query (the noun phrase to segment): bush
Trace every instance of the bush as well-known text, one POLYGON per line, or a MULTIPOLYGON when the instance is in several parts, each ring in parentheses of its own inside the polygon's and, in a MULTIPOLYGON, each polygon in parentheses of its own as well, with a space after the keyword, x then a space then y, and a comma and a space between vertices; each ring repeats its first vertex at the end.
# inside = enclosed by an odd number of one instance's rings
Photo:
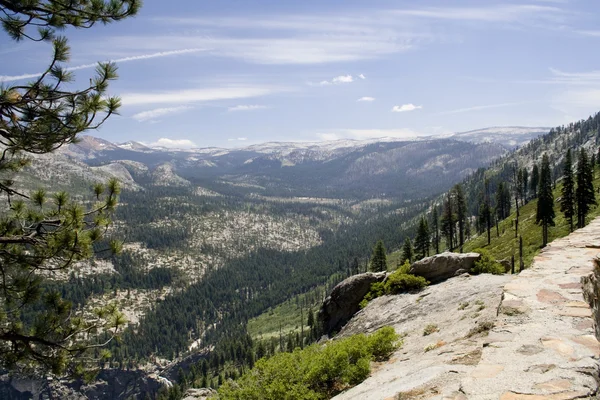
POLYGON ((375 359, 379 361, 386 359, 399 347, 398 341, 399 337, 394 328, 388 326, 380 329, 370 336, 368 338, 368 346, 369 350, 375 359))
POLYGON ((400 269, 391 274, 386 280, 384 284, 385 294, 397 294, 421 289, 428 285, 428 283, 425 278, 422 277, 404 273, 400 269))
POLYGON ((361 309, 365 307, 368 303, 368 302, 377 297, 379 297, 385 294, 385 290, 383 282, 375 282, 371 284, 369 292, 365 295, 363 299, 359 304, 359 305, 361 309))
POLYGON ((398 342, 399 337, 391 327, 383 327, 370 336, 361 334, 323 345, 316 344, 303 349, 297 349, 290 353, 279 353, 268 359, 259 359, 252 370, 248 371, 236 382, 228 382, 219 388, 219 399, 224 400, 234 399, 245 400, 318 400, 330 398, 344 389, 362 382, 370 374, 370 361, 388 358, 401 343, 398 342))
POLYGON ((500 275, 504 274, 505 272, 504 266, 498 262, 494 259, 492 257, 488 251, 483 249, 478 249, 473 251, 481 254, 481 258, 476 262, 474 266, 470 271, 471 274, 476 275, 483 273, 487 273, 491 274, 500 275))
POLYGON ((379 297, 385 294, 391 295, 398 294, 421 289, 429 284, 425 278, 406 273, 410 268, 410 264, 406 263, 390 275, 387 278, 384 282, 376 282, 371 285, 370 290, 359 304, 361 309, 365 307, 372 299, 379 297))

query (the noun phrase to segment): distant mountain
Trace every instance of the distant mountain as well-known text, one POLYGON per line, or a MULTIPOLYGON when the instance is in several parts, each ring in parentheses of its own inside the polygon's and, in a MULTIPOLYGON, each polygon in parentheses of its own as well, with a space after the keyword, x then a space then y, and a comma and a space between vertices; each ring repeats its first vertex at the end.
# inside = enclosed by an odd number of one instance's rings
POLYGON ((521 127, 516 126, 512 127, 494 127, 486 128, 453 134, 448 137, 458 140, 474 143, 497 143, 511 149, 522 146, 531 140, 537 137, 548 133, 551 128, 541 127, 521 127))
POLYGON ((126 141, 128 142, 121 143, 117 145, 119 148, 128 150, 141 151, 154 151, 149 147, 141 143, 134 141, 126 141))
POLYGON ((450 185, 506 153, 506 147, 492 142, 471 143, 450 138, 423 138, 408 140, 389 138, 366 140, 343 140, 319 142, 271 142, 235 149, 207 148, 180 150, 175 149, 153 148, 131 141, 117 145, 101 139, 85 135, 80 143, 73 144, 61 150, 62 155, 74 158, 94 167, 120 174, 125 167, 137 183, 143 182, 159 185, 200 185, 216 192, 230 191, 232 185, 245 185, 244 193, 272 196, 314 196, 351 199, 358 199, 382 197, 409 200, 429 196, 446 189, 450 185), (105 166, 119 162, 120 168, 105 166))

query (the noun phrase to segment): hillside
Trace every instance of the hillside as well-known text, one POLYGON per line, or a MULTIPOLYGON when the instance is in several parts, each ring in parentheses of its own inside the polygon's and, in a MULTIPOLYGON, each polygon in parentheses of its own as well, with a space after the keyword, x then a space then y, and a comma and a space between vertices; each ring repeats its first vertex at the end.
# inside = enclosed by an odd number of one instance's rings
POLYGON ((481 399, 502 398, 558 398, 571 399, 596 395, 599 388, 595 378, 600 370, 598 359, 600 346, 594 331, 598 311, 594 296, 597 291, 597 247, 594 243, 600 235, 600 219, 595 219, 588 226, 550 244, 534 259, 532 267, 516 276, 481 275, 472 277, 460 276, 430 287, 421 293, 382 297, 374 300, 345 326, 340 335, 344 336, 360 332, 371 332, 382 326, 392 326, 403 335, 404 346, 387 362, 381 365, 362 383, 334 398, 339 400, 397 398, 425 399, 432 397, 481 399), (430 324, 435 324, 435 332, 425 335, 423 330, 430 324))
MULTIPOLYGON (((519 264, 519 239, 515 237, 515 227, 516 211, 498 224, 498 230, 493 226, 491 237, 491 245, 487 245, 487 233, 482 234, 474 237, 465 244, 464 251, 476 251, 476 249, 485 249, 495 258, 499 260, 509 260, 514 254, 517 268, 519 264)), ((533 199, 524 206, 519 208, 519 236, 523 236, 523 260, 526 268, 531 266, 534 257, 542 248, 542 242, 541 227, 535 223, 535 218, 537 206, 537 199, 533 199)), ((558 180, 557 187, 553 190, 555 201, 556 216, 555 221, 556 226, 549 228, 549 236, 550 240, 561 238, 569 234, 569 225, 563 214, 558 211, 561 196, 562 182, 558 180)), ((588 219, 591 220, 600 216, 600 207, 596 206, 591 209, 588 219)), ((599 169, 596 165, 595 172, 594 187, 600 187, 599 169)))

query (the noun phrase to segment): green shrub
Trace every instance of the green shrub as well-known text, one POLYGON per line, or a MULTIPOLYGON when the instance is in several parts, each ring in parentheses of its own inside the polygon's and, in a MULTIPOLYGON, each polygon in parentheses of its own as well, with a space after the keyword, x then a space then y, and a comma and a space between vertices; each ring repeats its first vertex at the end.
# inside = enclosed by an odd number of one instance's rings
POLYGON ((397 271, 402 274, 409 274, 411 266, 410 262, 407 260, 405 260, 404 264, 399 267, 398 267, 397 271))
POLYGON ((297 349, 290 353, 279 353, 270 358, 257 361, 253 369, 247 372, 236 382, 227 382, 219 388, 219 399, 226 400, 232 399, 241 400, 318 400, 330 398, 344 389, 362 382, 370 374, 370 363, 373 359, 378 360, 387 358, 402 343, 398 343, 399 337, 391 327, 384 327, 370 336, 360 334, 324 345, 315 344, 304 349, 297 349))
POLYGON ((398 343, 399 337, 394 328, 388 326, 380 329, 370 336, 368 338, 368 344, 369 350, 375 359, 379 361, 386 359, 401 345, 398 343))
POLYGON ((369 292, 364 296, 363 300, 359 303, 359 306, 362 310, 368 303, 368 302, 377 297, 379 297, 385 294, 385 290, 383 282, 376 282, 371 284, 369 292))
POLYGON ((422 277, 404 273, 400 269, 391 274, 386 280, 384 284, 385 294, 397 294, 411 291, 415 290, 419 290, 428 285, 428 283, 425 278, 422 277))
POLYGON ((425 278, 406 273, 410 268, 410 264, 406 262, 399 268, 386 278, 385 282, 376 282, 371 285, 370 290, 359 304, 361 309, 365 307, 372 299, 379 297, 385 294, 391 295, 398 294, 421 289, 429 284, 429 283, 425 278))
POLYGON ((470 273, 476 275, 483 273, 487 273, 491 274, 500 275, 505 273, 504 266, 491 257, 488 251, 483 249, 478 249, 473 251, 481 254, 481 258, 476 262, 473 268, 471 268, 470 273))

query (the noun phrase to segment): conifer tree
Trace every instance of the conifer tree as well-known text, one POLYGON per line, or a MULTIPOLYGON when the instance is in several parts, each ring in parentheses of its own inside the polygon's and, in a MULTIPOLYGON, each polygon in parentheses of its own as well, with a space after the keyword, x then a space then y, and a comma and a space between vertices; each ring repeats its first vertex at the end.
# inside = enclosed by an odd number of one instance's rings
MULTIPOLYGON (((3 29, 16 43, 25 40, 50 43, 53 48, 52 57, 45 71, 26 84, 4 84, 0 86, 0 143, 4 150, 0 159, 0 193, 7 203, 0 220, 0 264, 3 278, 0 284, 0 368, 40 373, 49 370, 58 375, 73 366, 81 372, 81 363, 90 358, 82 356, 88 349, 102 347, 112 336, 101 338, 100 333, 116 332, 124 320, 114 307, 103 307, 88 318, 75 311, 59 294, 41 290, 46 271, 67 270, 76 262, 89 258, 107 230, 110 212, 115 208, 119 191, 118 182, 112 180, 106 189, 96 188, 96 202, 90 209, 72 200, 67 193, 49 193, 42 189, 29 194, 14 188, 15 176, 30 161, 27 155, 49 153, 66 144, 76 142, 78 134, 98 127, 120 107, 119 98, 107 96, 108 83, 116 78, 116 66, 111 63, 99 63, 88 87, 75 90, 74 75, 64 66, 71 56, 67 38, 56 33, 68 27, 89 28, 98 23, 104 24, 134 15, 140 6, 140 0, 94 0, 60 1, 48 0, 0 1, 0 20, 3 29)), ((116 243, 112 250, 118 250, 116 243)))
POLYGON ((573 218, 575 215, 575 187, 571 149, 568 149, 563 170, 563 184, 561 198, 560 211, 564 214, 565 218, 569 223, 570 231, 573 232, 574 228, 574 222, 573 218))
POLYGON ((411 240, 407 237, 403 245, 402 250, 402 259, 403 263, 407 261, 410 263, 412 263, 414 259, 414 249, 411 240))
POLYGON ((595 193, 593 183, 593 168, 589 162, 587 154, 584 148, 581 148, 577 166, 577 186, 575 194, 575 198, 577 206, 577 210, 578 228, 581 228, 585 226, 585 220, 590 210, 591 206, 596 204, 595 193))
POLYGON ((455 206, 457 223, 458 227, 459 241, 458 245, 461 253, 463 252, 463 247, 465 239, 465 235, 467 220, 467 210, 466 201, 463 189, 461 184, 454 185, 454 197, 456 204, 455 206))
POLYGON ((552 181, 551 170, 548 155, 544 153, 542 160, 540 175, 540 179, 538 191, 538 200, 536 216, 536 223, 542 226, 543 246, 544 248, 548 242, 548 228, 555 225, 554 220, 555 216, 554 207, 554 198, 552 190, 552 181))
POLYGON ((428 256, 430 243, 430 234, 428 225, 427 220, 422 216, 420 220, 416 238, 415 239, 415 247, 422 259, 428 256))
POLYGON ((487 242, 489 246, 491 242, 491 235, 492 215, 492 211, 490 197, 490 190, 489 186, 490 186, 489 180, 487 177, 484 182, 484 198, 483 209, 481 213, 485 220, 485 224, 487 232, 487 242))
POLYGON ((386 250, 383 241, 379 240, 374 247, 373 252, 370 263, 370 271, 374 272, 378 272, 387 271, 387 261, 386 250))
POLYGON ((433 236, 435 251, 437 255, 439 252, 439 245, 440 241, 439 232, 439 221, 438 210, 437 205, 434 205, 432 215, 433 236))
POLYGON ((540 175, 538 165, 534 164, 532 171, 531 182, 531 191, 533 199, 538 197, 538 187, 540 179, 540 175))
POLYGON ((523 179, 522 183, 522 187, 521 192, 522 190, 522 196, 523 204, 527 204, 528 186, 529 175, 526 168, 522 168, 522 179, 523 179))
POLYGON ((447 244, 449 251, 454 251, 454 242, 455 226, 457 218, 454 209, 454 202, 452 198, 452 191, 450 191, 447 196, 446 200, 444 202, 444 208, 442 217, 441 222, 441 229, 442 233, 446 238, 447 244))

